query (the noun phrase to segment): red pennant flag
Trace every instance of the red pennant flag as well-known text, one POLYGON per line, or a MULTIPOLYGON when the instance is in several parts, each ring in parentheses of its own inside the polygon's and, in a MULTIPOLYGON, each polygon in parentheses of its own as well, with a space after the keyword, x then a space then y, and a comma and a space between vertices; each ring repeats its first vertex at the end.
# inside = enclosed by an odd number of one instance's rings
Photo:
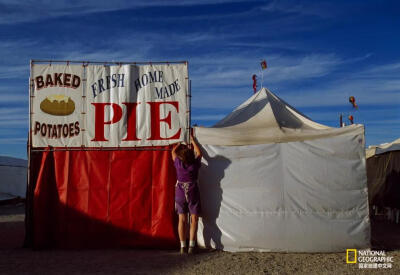
POLYGON ((257 81, 255 73, 252 77, 253 81, 253 88, 255 94, 257 90, 257 81))
POLYGON ((354 119, 352 115, 349 115, 348 118, 352 125, 354 123, 354 119))
POLYGON ((354 96, 350 96, 349 98, 349 102, 352 104, 353 108, 356 108, 357 110, 358 107, 355 101, 355 97, 354 96))
POLYGON ((262 70, 267 69, 267 64, 266 60, 262 60, 264 61, 261 61, 261 64, 262 70))

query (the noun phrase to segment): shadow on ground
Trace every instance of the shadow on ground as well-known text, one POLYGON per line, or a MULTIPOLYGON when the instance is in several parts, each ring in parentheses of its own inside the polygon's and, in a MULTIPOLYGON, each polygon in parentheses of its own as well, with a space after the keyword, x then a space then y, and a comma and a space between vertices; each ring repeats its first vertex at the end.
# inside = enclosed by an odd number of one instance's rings
POLYGON ((25 227, 24 223, 25 211, 25 204, 1 205, 0 208, 0 274, 19 274, 23 273, 36 274, 55 274, 78 273, 83 274, 90 273, 113 274, 158 274, 179 272, 184 266, 193 265, 200 261, 206 261, 216 253, 215 250, 198 250, 196 255, 180 255, 177 249, 171 250, 139 249, 89 249, 81 250, 77 249, 59 250, 50 249, 34 250, 27 248, 22 248, 25 234, 25 227))
MULTIPOLYGON (((309 274, 354 274, 360 271, 356 265, 345 264, 345 253, 259 253, 255 252, 239 253, 232 253, 209 250, 201 250, 198 254, 191 256, 186 255, 182 256, 175 250, 129 249, 55 250, 49 249, 36 251, 26 248, 22 248, 24 236, 24 204, 0 206, 0 274, 136 274, 292 274, 296 273, 309 274)), ((372 221, 372 239, 373 249, 380 249, 391 250, 400 248, 399 225, 380 221, 372 221)), ((389 270, 385 270, 386 274, 399 274, 399 252, 388 252, 395 260, 393 268, 389 270)))

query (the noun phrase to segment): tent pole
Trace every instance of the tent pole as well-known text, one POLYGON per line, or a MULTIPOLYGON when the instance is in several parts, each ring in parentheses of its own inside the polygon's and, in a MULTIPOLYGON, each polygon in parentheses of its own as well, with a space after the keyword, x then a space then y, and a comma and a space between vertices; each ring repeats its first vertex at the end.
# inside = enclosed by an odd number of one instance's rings
POLYGON ((261 88, 262 90, 263 86, 263 74, 264 70, 261 70, 262 77, 261 88))
POLYGON ((33 84, 32 72, 33 66, 33 60, 31 60, 30 63, 29 91, 29 102, 28 106, 29 118, 29 125, 27 147, 27 156, 28 160, 27 177, 26 195, 25 206, 25 234, 23 247, 32 247, 33 241, 33 216, 32 218, 33 210, 33 196, 34 192, 32 191, 31 174, 31 169, 32 135, 32 130, 31 132, 32 127, 31 122, 32 108, 33 84))
POLYGON ((191 95, 192 97, 191 92, 191 85, 192 83, 190 79, 189 81, 189 85, 188 94, 189 92, 188 101, 189 101, 188 104, 189 111, 188 118, 189 135, 187 138, 188 143, 189 145, 191 141, 190 140, 190 135, 192 130, 191 121, 191 95))

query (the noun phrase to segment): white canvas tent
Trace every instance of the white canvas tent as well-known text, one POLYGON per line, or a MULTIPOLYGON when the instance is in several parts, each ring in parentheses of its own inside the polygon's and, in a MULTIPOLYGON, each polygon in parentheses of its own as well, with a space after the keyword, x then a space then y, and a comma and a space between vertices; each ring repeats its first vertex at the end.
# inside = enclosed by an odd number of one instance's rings
POLYGON ((388 143, 384 143, 379 145, 370 145, 366 151, 366 157, 367 159, 375 155, 383 154, 383 153, 395 151, 400 151, 400 137, 392 142, 388 143))
POLYGON ((7 200, 19 197, 24 199, 26 196, 27 174, 27 162, 26 160, 9 157, 4 156, 0 156, 0 201, 7 200))
POLYGON ((211 128, 195 127, 195 134, 202 147, 204 155, 199 181, 203 216, 199 223, 198 242, 200 246, 210 246, 230 251, 269 251, 324 252, 343 251, 347 248, 364 248, 370 246, 370 229, 364 145, 364 129, 362 125, 354 125, 342 128, 332 128, 313 122, 290 106, 267 89, 262 89, 211 128))

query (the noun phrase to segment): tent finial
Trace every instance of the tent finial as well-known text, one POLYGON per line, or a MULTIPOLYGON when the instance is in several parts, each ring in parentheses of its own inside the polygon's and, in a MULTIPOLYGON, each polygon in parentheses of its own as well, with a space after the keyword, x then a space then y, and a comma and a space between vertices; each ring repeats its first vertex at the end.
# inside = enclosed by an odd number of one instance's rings
POLYGON ((263 59, 260 64, 261 64, 261 73, 262 77, 261 86, 261 90, 263 87, 263 74, 265 69, 267 69, 267 63, 265 59, 263 59))

